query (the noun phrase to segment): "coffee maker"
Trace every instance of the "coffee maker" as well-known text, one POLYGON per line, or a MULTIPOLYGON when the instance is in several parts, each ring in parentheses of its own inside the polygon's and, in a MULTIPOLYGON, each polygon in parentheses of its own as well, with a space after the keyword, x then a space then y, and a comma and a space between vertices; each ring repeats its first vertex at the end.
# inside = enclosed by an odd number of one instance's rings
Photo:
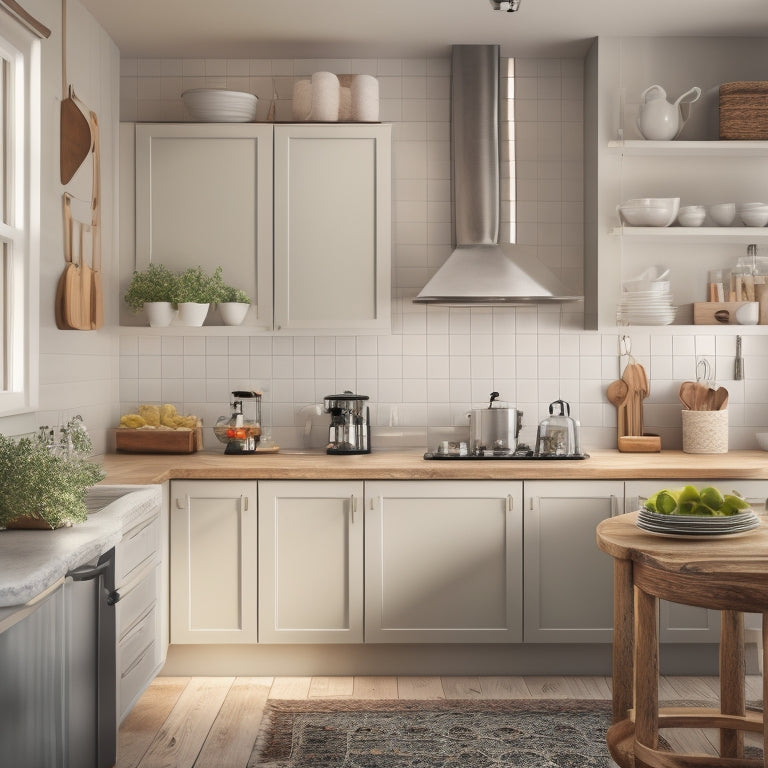
POLYGON ((331 414, 331 422, 329 430, 329 441, 325 451, 329 454, 366 454, 371 452, 370 431, 370 415, 369 408, 366 404, 368 396, 354 394, 348 390, 340 394, 324 397, 324 411, 331 414))

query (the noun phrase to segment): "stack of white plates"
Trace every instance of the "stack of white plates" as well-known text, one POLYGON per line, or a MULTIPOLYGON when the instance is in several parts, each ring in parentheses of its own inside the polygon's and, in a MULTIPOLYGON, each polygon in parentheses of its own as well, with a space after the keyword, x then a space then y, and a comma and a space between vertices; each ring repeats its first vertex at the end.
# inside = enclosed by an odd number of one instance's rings
POLYGON ((632 280, 624 284, 624 288, 618 310, 617 317, 619 324, 642 325, 669 325, 674 321, 677 308, 672 305, 673 296, 670 292, 670 282, 665 280, 649 281, 632 280))
POLYGON ((747 509, 730 516, 665 515, 642 508, 638 514, 636 525, 643 530, 658 534, 688 537, 733 535, 751 530, 761 525, 759 519, 752 509, 747 509))
POLYGON ((246 92, 212 88, 189 89, 182 93, 182 101, 194 119, 203 122, 252 122, 256 115, 257 96, 246 92))

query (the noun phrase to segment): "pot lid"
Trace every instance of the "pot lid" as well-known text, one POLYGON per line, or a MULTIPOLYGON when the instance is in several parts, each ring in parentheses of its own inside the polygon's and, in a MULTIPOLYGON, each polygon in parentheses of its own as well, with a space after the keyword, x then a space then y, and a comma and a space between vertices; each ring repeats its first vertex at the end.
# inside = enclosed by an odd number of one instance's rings
POLYGON ((350 391, 346 391, 341 394, 329 395, 324 398, 325 401, 335 401, 333 400, 342 401, 361 401, 368 400, 370 396, 354 394, 350 391))

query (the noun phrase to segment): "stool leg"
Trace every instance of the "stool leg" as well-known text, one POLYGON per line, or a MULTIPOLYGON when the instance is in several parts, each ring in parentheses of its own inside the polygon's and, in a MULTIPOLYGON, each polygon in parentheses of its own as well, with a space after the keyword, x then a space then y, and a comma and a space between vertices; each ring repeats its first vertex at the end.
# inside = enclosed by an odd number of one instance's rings
POLYGON ((635 587, 635 740, 652 749, 658 749, 658 697, 659 655, 658 632, 658 599, 635 587))
POLYGON ((613 724, 626 719, 628 711, 634 705, 633 696, 634 600, 632 578, 632 561, 614 559, 614 592, 613 611, 614 621, 612 678, 613 724))
MULTIPOLYGON (((744 627, 743 613, 724 609, 721 613, 720 671, 721 701, 721 711, 726 714, 745 715, 745 672, 744 627)), ((744 738, 743 731, 724 729, 720 729, 720 754, 724 757, 744 757, 744 738)))
POLYGON ((768 701, 768 672, 765 668, 765 664, 768 659, 768 613, 764 612, 762 615, 762 633, 763 655, 764 662, 762 676, 763 710, 763 736, 764 768, 768 768, 768 720, 765 713, 765 702, 768 701))

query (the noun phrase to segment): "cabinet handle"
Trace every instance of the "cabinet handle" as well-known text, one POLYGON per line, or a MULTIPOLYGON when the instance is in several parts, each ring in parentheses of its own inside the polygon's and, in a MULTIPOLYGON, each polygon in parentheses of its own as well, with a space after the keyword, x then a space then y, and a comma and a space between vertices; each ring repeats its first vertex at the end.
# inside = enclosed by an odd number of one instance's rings
POLYGON ((351 521, 353 525, 355 523, 356 503, 356 497, 353 493, 350 497, 351 521))
POLYGON ((618 514, 618 500, 615 494, 611 494, 610 499, 610 516, 613 517, 618 514))
POLYGON ((246 495, 241 495, 241 510, 244 511, 248 511, 249 505, 249 497, 246 495))
POLYGON ((507 498, 507 510, 508 512, 512 512, 514 507, 514 501, 513 497, 510 493, 507 498))

